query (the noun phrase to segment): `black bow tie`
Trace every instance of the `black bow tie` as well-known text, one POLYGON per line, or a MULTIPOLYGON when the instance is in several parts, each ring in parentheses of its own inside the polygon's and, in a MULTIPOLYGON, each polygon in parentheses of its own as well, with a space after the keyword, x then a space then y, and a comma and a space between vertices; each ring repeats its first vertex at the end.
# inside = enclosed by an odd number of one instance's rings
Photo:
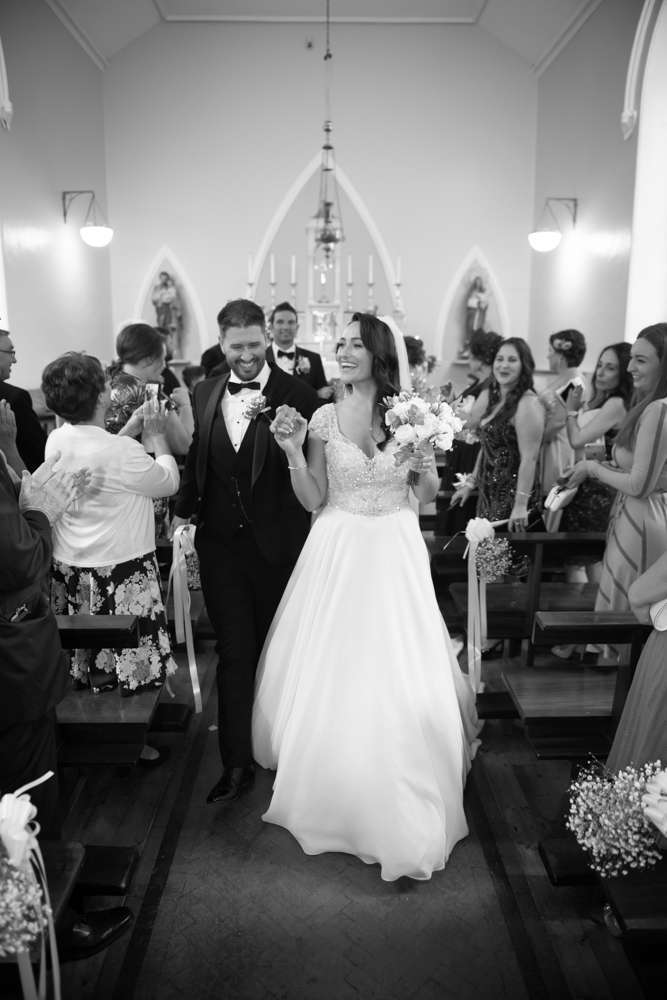
POLYGON ((235 394, 244 389, 260 390, 260 383, 256 381, 246 382, 235 382, 229 381, 227 386, 228 390, 231 394, 235 394))
POLYGON ((290 352, 286 351, 278 350, 277 354, 277 358, 286 357, 290 359, 293 359, 295 355, 295 351, 290 352))

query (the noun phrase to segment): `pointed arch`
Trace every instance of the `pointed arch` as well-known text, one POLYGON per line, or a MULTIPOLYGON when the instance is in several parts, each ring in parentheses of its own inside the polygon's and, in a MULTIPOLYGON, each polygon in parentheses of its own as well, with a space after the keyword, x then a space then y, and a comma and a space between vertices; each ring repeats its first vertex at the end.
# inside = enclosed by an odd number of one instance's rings
POLYGON ((199 353, 209 345, 206 318, 194 285, 182 263, 166 242, 160 248, 149 265, 139 289, 135 303, 134 316, 142 317, 146 307, 150 302, 151 289, 159 270, 166 270, 165 264, 171 267, 181 285, 185 291, 194 322, 195 333, 199 341, 199 353))
MULTIPOLYGON (((382 267, 390 292, 394 309, 402 308, 397 299, 395 270, 387 247, 373 216, 359 193, 341 167, 336 163, 336 178, 339 185, 344 190, 363 222, 370 237, 382 267)), ((299 194, 319 168, 321 161, 321 152, 318 152, 300 173, 283 198, 266 230, 253 259, 252 281, 256 286, 267 258, 270 248, 281 225, 299 194)))
POLYGON ((479 247, 475 244, 464 257, 453 276, 443 299, 437 322, 435 342, 442 352, 445 346, 442 342, 451 310, 465 276, 476 263, 487 272, 490 287, 496 302, 502 327, 501 332, 504 338, 511 336, 511 328, 508 308, 500 284, 490 263, 479 247))

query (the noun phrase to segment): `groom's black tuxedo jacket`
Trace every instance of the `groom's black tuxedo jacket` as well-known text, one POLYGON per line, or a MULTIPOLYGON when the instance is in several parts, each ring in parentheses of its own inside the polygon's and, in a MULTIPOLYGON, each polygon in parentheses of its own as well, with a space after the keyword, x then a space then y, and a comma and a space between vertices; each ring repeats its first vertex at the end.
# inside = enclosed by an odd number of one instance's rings
POLYGON ((193 440, 187 456, 174 513, 180 517, 191 517, 199 498, 203 498, 199 527, 222 539, 233 537, 243 519, 239 510, 239 489, 244 508, 250 503, 251 529, 260 552, 270 564, 277 565, 296 560, 307 536, 311 519, 293 492, 285 453, 279 448, 269 428, 277 407, 285 403, 294 408, 309 421, 320 402, 314 389, 271 365, 271 373, 263 393, 271 412, 259 416, 251 422, 237 453, 228 435, 220 404, 229 378, 229 374, 201 382, 195 386, 193 399, 195 423, 193 440))

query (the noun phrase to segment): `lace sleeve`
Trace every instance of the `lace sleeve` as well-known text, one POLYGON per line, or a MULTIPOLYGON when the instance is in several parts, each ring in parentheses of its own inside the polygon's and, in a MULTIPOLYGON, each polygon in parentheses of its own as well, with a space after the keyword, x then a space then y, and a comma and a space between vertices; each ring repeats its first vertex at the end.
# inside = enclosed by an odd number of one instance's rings
POLYGON ((335 404, 328 404, 317 409, 310 420, 309 427, 309 431, 317 434, 324 442, 328 441, 330 437, 331 423, 332 419, 335 419, 335 404))

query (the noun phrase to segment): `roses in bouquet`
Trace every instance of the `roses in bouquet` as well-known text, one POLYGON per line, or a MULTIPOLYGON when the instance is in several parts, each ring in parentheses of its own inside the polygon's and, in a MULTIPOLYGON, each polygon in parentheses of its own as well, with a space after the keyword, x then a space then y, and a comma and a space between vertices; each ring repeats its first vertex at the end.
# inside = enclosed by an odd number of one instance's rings
MULTIPOLYGON (((437 447, 446 452, 452 448, 455 435, 462 429, 463 423, 449 404, 444 401, 437 390, 421 395, 414 391, 403 391, 395 396, 385 398, 384 402, 388 408, 384 418, 388 428, 399 446, 394 455, 395 460, 398 465, 405 463, 415 452, 420 451, 425 454, 437 447)), ((416 485, 419 481, 419 474, 411 471, 408 475, 408 485, 416 485)))

